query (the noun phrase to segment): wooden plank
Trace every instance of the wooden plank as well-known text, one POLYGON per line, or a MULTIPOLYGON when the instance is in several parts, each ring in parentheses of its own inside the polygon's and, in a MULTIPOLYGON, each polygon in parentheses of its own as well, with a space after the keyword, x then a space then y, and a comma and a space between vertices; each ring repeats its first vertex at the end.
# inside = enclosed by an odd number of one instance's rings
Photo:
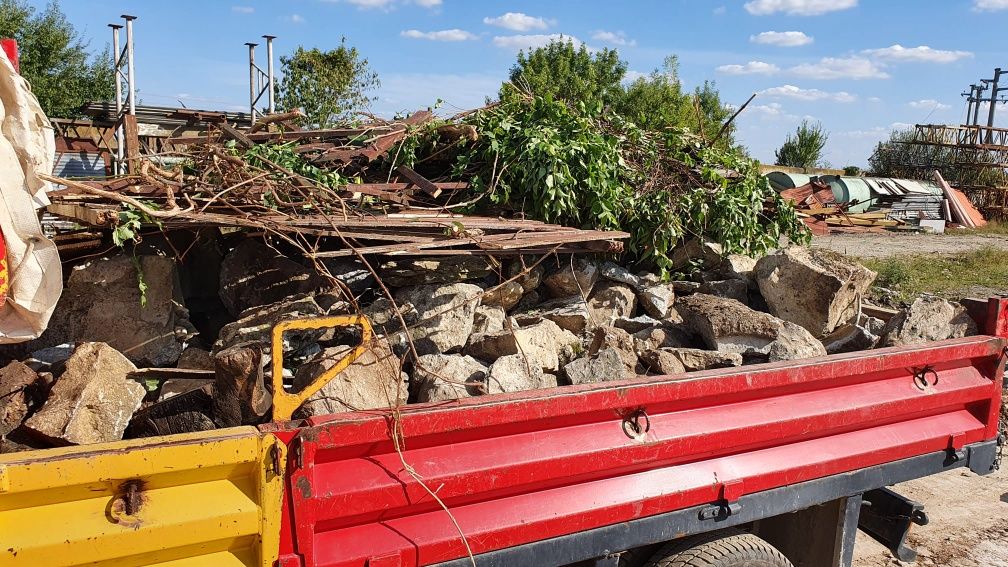
POLYGON ((216 125, 227 137, 236 141, 238 145, 244 149, 249 149, 255 144, 249 137, 226 122, 222 122, 216 125))
POLYGON ((140 146, 137 120, 135 115, 125 114, 123 117, 124 141, 125 150, 124 154, 127 167, 127 171, 131 174, 138 174, 140 170, 140 146))
POLYGON ((405 165, 401 165, 396 168, 396 172, 401 175, 421 189, 425 193, 433 198, 437 198, 441 194, 441 190, 435 184, 412 169, 405 165))

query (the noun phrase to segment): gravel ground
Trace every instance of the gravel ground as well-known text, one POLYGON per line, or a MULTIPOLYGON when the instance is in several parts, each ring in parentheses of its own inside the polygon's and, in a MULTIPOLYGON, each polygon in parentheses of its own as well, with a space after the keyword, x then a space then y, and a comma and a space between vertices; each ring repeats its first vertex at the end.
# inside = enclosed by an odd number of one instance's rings
MULTIPOLYGON (((911 545, 917 550, 920 556, 916 565, 923 567, 1008 567, 1008 470, 1003 469, 988 476, 981 477, 967 471, 953 471, 897 485, 894 490, 903 495, 924 504, 931 521, 927 526, 914 526, 910 536, 911 545)), ((910 566, 915 564, 899 562, 892 557, 885 548, 863 533, 859 532, 855 549, 854 567, 910 566)))
POLYGON ((979 234, 961 235, 872 234, 859 234, 855 235, 840 235, 817 237, 813 239, 812 246, 829 249, 856 257, 885 257, 914 254, 949 254, 991 247, 1008 250, 1008 236, 979 234))

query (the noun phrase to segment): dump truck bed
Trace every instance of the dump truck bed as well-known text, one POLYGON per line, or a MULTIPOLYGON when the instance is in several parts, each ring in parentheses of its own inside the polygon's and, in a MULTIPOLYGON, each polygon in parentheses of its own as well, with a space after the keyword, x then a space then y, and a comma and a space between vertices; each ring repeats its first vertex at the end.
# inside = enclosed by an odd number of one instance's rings
POLYGON ((904 480, 964 466, 985 474, 994 465, 1008 320, 1007 300, 970 304, 985 335, 905 347, 667 377, 651 377, 407 407, 399 411, 356 412, 279 425, 0 456, 0 565, 240 565, 329 566, 468 564, 472 554, 480 565, 564 564, 796 510, 904 480))

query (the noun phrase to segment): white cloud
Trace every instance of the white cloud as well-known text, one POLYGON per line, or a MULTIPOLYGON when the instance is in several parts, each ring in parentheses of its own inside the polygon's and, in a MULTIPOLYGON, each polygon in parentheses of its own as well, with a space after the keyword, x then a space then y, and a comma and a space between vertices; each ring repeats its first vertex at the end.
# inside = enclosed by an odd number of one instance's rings
POLYGON ((869 102, 874 103, 881 103, 882 99, 878 97, 874 96, 867 98, 868 103, 869 102))
POLYGON ((914 109, 931 111, 936 110, 943 110, 951 108, 951 106, 932 99, 923 99, 921 100, 913 101, 908 103, 909 106, 914 109))
POLYGON ((362 9, 386 9, 393 4, 393 0, 344 0, 348 3, 356 6, 362 9))
POLYGON ((592 35, 592 39, 608 44, 622 46, 632 47, 636 45, 636 41, 632 39, 627 38, 624 32, 620 31, 616 32, 612 32, 603 30, 599 30, 592 35))
POLYGON ((857 100, 856 96, 844 91, 836 92, 828 92, 817 89, 805 89, 792 85, 785 85, 758 91, 760 95, 771 97, 776 97, 791 98, 804 101, 815 101, 826 100, 843 103, 849 103, 857 100))
POLYGON ((909 48, 896 44, 885 48, 864 50, 862 53, 883 61, 905 62, 951 63, 961 59, 972 57, 973 53, 968 51, 950 50, 939 50, 926 46, 921 46, 909 48))
POLYGON ((302 16, 298 14, 293 14, 288 17, 288 20, 292 23, 297 24, 301 24, 305 22, 305 18, 302 16))
POLYGON ((433 8, 442 5, 443 0, 413 0, 416 4, 422 7, 429 8, 433 8))
POLYGON ((720 16, 726 14, 727 10, 728 9, 724 6, 719 6, 715 8, 714 8, 712 12, 715 16, 720 16))
POLYGON ((478 39, 476 35, 464 30, 455 28, 452 29, 424 32, 414 29, 402 31, 400 35, 404 37, 415 39, 421 39, 433 41, 444 41, 449 42, 473 40, 478 39))
POLYGON ((864 130, 841 131, 837 133, 837 135, 849 138, 872 139, 879 139, 887 136, 891 129, 882 126, 864 130))
POLYGON ((554 41, 571 42, 578 46, 583 43, 577 38, 573 36, 561 34, 532 34, 528 35, 495 36, 493 40, 494 46, 516 50, 529 49, 535 49, 546 46, 554 41))
POLYGON ((766 74, 764 75, 774 74, 780 71, 779 67, 773 64, 759 61, 750 61, 744 65, 732 64, 720 66, 716 68, 716 72, 731 75, 766 74))
POLYGON ((798 65, 789 69, 790 73, 803 78, 823 80, 840 79, 858 80, 869 79, 887 79, 891 77, 879 65, 865 58, 831 58, 827 57, 814 64, 809 63, 798 65))
POLYGON ((250 14, 255 12, 255 8, 251 6, 235 5, 231 7, 231 11, 235 13, 250 14))
POLYGON ((509 12, 494 18, 486 17, 482 20, 486 24, 495 26, 515 31, 520 31, 543 30, 548 29, 549 23, 542 18, 530 16, 519 12, 509 12))
POLYGON ((793 121, 798 119, 798 116, 787 112, 781 104, 776 102, 772 102, 767 104, 755 105, 747 107, 743 112, 742 116, 753 115, 758 117, 763 120, 785 121, 793 121))
POLYGON ((787 31, 783 32, 771 31, 767 31, 759 34, 750 36, 750 41, 754 43, 772 45, 783 47, 794 47, 801 46, 813 43, 814 39, 802 32, 798 31, 787 31))
POLYGON ((648 74, 641 72, 633 70, 628 70, 625 74, 621 82, 627 83, 631 83, 641 78, 645 78, 649 76, 648 74))
POLYGON ((850 9, 858 5, 858 0, 753 0, 745 3, 745 9, 752 15, 769 15, 781 12, 788 15, 809 16, 816 16, 835 11, 850 9))
POLYGON ((973 10, 981 12, 988 11, 993 11, 1008 10, 1008 0, 974 0, 973 10))
POLYGON ((916 125, 915 124, 900 122, 894 122, 889 126, 895 130, 900 130, 912 128, 916 125))

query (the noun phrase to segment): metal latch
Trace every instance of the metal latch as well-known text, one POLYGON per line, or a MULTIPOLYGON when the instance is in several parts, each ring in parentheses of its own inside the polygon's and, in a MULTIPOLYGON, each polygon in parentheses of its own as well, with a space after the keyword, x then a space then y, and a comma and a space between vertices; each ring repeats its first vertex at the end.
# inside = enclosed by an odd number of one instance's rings
POLYGON ((743 493, 743 485, 742 480, 730 480, 732 481, 719 482, 720 500, 714 504, 701 509, 699 515, 699 520, 713 520, 717 521, 722 520, 734 514, 738 514, 742 510, 742 505, 738 501, 743 493))

